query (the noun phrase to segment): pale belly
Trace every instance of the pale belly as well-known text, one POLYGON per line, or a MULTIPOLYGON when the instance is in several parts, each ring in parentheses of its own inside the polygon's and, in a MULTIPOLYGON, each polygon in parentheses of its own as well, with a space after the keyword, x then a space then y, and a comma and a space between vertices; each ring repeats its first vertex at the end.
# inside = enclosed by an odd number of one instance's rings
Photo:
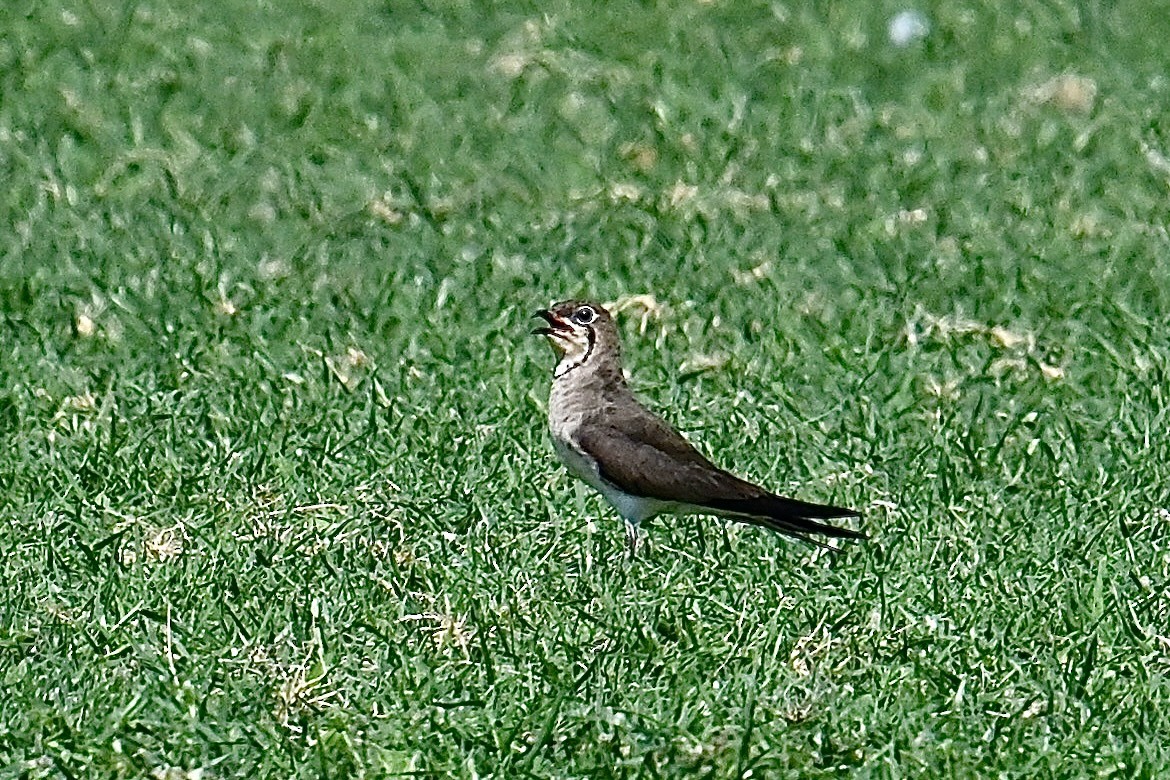
POLYGON ((601 494, 626 521, 636 524, 659 514, 673 511, 674 505, 669 502, 628 494, 602 479, 594 461, 585 454, 572 447, 568 442, 561 439, 554 433, 552 437, 554 448, 558 456, 574 476, 587 483, 601 494))

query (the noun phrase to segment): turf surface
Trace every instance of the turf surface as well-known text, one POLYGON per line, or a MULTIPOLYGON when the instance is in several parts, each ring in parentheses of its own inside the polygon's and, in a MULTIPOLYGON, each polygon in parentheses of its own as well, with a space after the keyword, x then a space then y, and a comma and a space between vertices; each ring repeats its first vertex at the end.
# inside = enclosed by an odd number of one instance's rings
POLYGON ((1170 371, 1170 90, 1165 9, 1151 1, 924 3, 930 34, 899 49, 885 35, 898 4, 685 2, 589 4, 336 2, 10 2, 0 6, 0 673, 0 777, 494 777, 1159 777, 1170 760, 1170 447, 1166 435, 1170 371), (724 465, 795 496, 862 508, 870 541, 831 555, 758 531, 692 518, 655 522, 642 559, 627 565, 617 516, 555 463, 542 424, 552 356, 527 333, 534 308, 573 295, 618 303, 632 380, 644 397, 724 465))

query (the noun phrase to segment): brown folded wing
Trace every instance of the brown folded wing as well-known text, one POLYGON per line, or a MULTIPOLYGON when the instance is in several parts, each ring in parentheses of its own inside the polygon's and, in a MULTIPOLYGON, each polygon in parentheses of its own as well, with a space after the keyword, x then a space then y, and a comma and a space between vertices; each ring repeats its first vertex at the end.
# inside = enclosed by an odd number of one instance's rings
POLYGON ((578 436, 578 445, 597 462, 601 477, 625 493, 691 507, 765 527, 811 541, 806 534, 821 534, 842 538, 865 538, 863 533, 826 524, 818 520, 858 516, 857 512, 844 508, 801 501, 778 496, 715 466, 661 420, 648 415, 624 421, 621 428, 597 423, 583 427, 578 436))
POLYGON ((765 491, 715 466, 678 434, 657 418, 647 417, 619 429, 613 426, 596 424, 584 426, 578 437, 578 444, 599 464, 602 478, 627 493, 672 502, 705 505, 718 500, 746 500, 768 495, 765 491))

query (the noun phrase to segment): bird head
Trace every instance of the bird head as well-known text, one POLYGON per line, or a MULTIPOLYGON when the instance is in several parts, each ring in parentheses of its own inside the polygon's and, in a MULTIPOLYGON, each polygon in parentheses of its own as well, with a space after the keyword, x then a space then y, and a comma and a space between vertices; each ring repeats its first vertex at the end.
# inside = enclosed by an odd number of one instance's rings
POLYGON ((546 326, 535 329, 533 333, 545 336, 560 359, 554 376, 561 376, 577 367, 591 363, 617 363, 619 352, 618 332, 612 316, 605 308, 598 304, 590 302, 572 300, 557 303, 546 309, 539 310, 533 315, 546 321, 546 326))

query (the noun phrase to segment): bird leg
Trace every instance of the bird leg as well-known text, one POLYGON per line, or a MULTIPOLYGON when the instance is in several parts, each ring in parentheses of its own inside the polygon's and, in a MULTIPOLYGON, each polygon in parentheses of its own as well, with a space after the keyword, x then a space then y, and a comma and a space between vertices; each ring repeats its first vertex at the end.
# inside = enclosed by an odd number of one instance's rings
POLYGON ((638 544, 638 525, 627 521, 625 524, 626 535, 629 558, 632 561, 636 556, 638 544))

